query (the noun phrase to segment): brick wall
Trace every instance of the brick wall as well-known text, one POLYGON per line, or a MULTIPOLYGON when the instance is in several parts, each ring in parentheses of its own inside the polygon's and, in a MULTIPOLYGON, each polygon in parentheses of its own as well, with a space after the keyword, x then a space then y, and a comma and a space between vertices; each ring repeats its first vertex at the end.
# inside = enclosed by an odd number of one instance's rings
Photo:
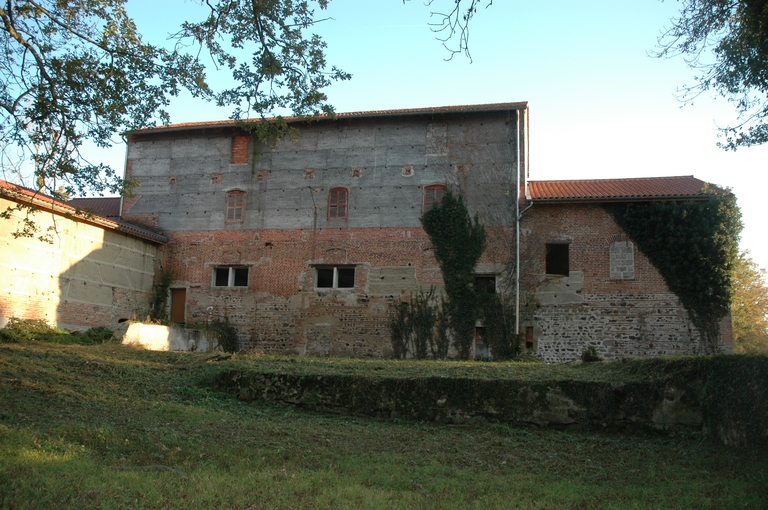
MULTIPOLYGON (((633 245, 634 270, 631 278, 621 278, 611 277, 611 245, 617 242, 626 243, 631 241, 599 204, 535 204, 522 221, 523 247, 521 259, 522 289, 532 295, 523 326, 534 327, 534 350, 537 357, 550 363, 578 359, 585 346, 594 345, 603 357, 610 358, 702 353, 702 347, 699 333, 690 322, 687 312, 648 259, 633 245), (569 244, 570 277, 547 275, 545 269, 546 246, 549 242, 569 244)), ((728 330, 730 319, 726 318, 723 324, 724 331, 728 330)))
MULTIPOLYGON (((186 289, 186 318, 188 322, 199 323, 225 317, 237 327, 242 348, 298 354, 330 354, 352 356, 387 356, 391 354, 388 323, 390 306, 429 286, 442 284, 440 271, 425 232, 419 228, 372 228, 368 229, 337 229, 248 231, 242 230, 169 232, 170 243, 165 248, 163 266, 174 274, 174 287, 186 289), (355 265, 355 289, 315 289, 314 268, 318 266, 355 265), (217 287, 212 285, 214 268, 222 266, 245 266, 249 268, 248 287, 217 287)), ((489 245, 480 265, 508 259, 512 234, 511 229, 493 228, 489 230, 489 245)))

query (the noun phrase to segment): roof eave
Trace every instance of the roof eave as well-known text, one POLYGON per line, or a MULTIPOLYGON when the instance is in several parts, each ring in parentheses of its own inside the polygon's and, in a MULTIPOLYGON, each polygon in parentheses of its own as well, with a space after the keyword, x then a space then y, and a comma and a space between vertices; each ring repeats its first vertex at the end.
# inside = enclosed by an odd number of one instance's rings
POLYGON ((121 232, 132 236, 141 238, 159 244, 165 244, 169 241, 167 237, 121 221, 117 221, 96 215, 81 215, 78 209, 67 205, 45 195, 32 193, 25 193, 23 189, 10 189, 3 186, 0 190, 0 196, 7 198, 18 203, 25 203, 42 210, 49 211, 90 224, 107 229, 121 232))
POLYGON ((126 132, 126 136, 185 131, 200 129, 235 129, 242 123, 274 122, 281 120, 290 123, 298 123, 355 119, 391 117, 398 117, 414 115, 439 115, 469 113, 482 113, 521 110, 528 108, 528 101, 508 103, 487 104, 472 106, 422 108, 391 110, 360 112, 345 112, 332 115, 323 114, 317 115, 274 117, 258 119, 231 120, 180 124, 176 125, 160 126, 135 130, 126 132))
POLYGON ((660 196, 649 197, 645 196, 623 197, 604 197, 569 198, 530 198, 529 202, 542 204, 551 203, 595 203, 636 202, 652 202, 665 201, 688 200, 707 200, 711 195, 705 195, 697 194, 695 195, 682 195, 660 196))

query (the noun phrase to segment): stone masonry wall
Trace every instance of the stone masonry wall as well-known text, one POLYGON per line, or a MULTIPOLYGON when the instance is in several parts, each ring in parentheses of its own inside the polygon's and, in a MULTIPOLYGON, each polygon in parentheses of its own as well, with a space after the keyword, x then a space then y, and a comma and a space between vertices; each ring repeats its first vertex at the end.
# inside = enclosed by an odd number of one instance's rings
MULTIPOLYGON (((578 359, 583 349, 592 344, 604 358, 635 357, 681 354, 690 355, 701 353, 700 333, 694 328, 678 298, 670 291, 659 273, 599 204, 536 204, 522 221, 523 249, 521 259, 522 288, 528 293, 526 316, 522 326, 534 327, 534 350, 537 357, 548 362, 560 362, 578 359), (546 245, 553 244, 569 244, 569 277, 546 274, 546 245), (621 252, 621 259, 617 260, 617 251, 621 252), (633 250, 631 256, 626 253, 629 248, 633 250)), ((731 350, 732 340, 726 333, 722 350, 731 350)), ((727 334, 730 318, 725 318, 723 329, 727 334)))

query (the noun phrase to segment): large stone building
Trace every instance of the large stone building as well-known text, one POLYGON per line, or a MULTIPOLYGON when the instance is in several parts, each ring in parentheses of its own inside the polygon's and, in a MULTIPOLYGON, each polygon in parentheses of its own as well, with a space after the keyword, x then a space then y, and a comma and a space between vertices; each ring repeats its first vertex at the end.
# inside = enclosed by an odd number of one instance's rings
POLYGON ((604 210, 601 203, 618 201, 703 199, 702 182, 692 177, 545 182, 528 180, 528 103, 502 104, 338 114, 335 119, 287 119, 299 131, 296 140, 260 143, 231 121, 172 125, 133 132, 129 138, 126 175, 141 182, 133 198, 123 200, 122 219, 167 236, 156 272, 172 274, 174 281, 169 292, 169 319, 177 323, 199 323, 225 317, 238 328, 242 348, 311 355, 390 356, 389 313, 393 305, 420 290, 442 285, 441 273, 419 217, 439 201, 446 189, 460 191, 489 233, 488 246, 476 268, 478 282, 499 292, 514 292, 515 251, 520 251, 522 312, 520 325, 528 347, 544 361, 564 361, 577 358, 586 345, 594 345, 607 357, 699 353, 701 340, 676 296, 670 292, 661 276, 604 210), (516 194, 521 191, 520 245, 516 245, 516 194))

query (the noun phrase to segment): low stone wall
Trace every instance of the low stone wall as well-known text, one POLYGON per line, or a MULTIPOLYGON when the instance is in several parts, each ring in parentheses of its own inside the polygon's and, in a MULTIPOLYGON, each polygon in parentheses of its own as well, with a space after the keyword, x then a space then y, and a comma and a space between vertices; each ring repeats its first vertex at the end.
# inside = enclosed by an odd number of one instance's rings
POLYGON ((121 339, 121 344, 140 346, 150 350, 165 351, 189 351, 210 352, 218 349, 218 336, 212 332, 169 326, 131 322, 125 322, 120 324, 115 331, 114 336, 121 339))
POLYGON ((705 359, 691 358, 668 362, 669 378, 623 383, 572 381, 530 382, 515 380, 487 380, 435 377, 406 379, 343 375, 305 375, 262 373, 245 370, 230 370, 222 373, 216 384, 216 389, 237 394, 241 400, 258 399, 288 403, 328 412, 384 418, 398 418, 458 424, 475 421, 492 420, 519 425, 585 427, 604 429, 637 429, 661 431, 672 434, 707 434, 730 445, 768 450, 768 357, 719 357, 705 359))
POLYGON ((381 379, 351 376, 300 376, 296 375, 245 373, 235 371, 226 374, 219 380, 219 389, 236 392, 241 400, 260 399, 309 406, 318 410, 383 418, 399 418, 459 424, 479 418, 523 425, 551 426, 560 425, 638 426, 667 431, 693 432, 701 429, 702 418, 701 409, 697 402, 697 388, 637 383, 618 385, 608 383, 567 381, 535 384, 509 380, 483 380, 438 378, 416 379, 381 379))

